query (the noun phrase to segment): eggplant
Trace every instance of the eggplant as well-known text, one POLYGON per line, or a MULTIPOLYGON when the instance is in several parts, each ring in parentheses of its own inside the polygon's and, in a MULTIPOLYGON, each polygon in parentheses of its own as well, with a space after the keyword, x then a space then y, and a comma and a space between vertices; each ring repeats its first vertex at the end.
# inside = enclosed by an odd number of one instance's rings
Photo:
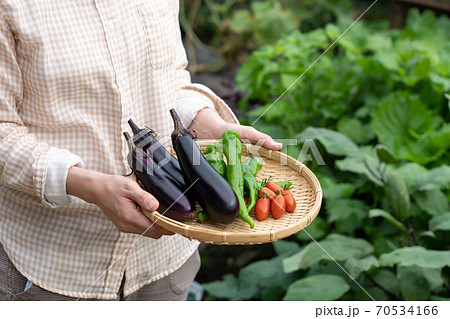
POLYGON ((185 221, 193 219, 195 215, 195 203, 189 195, 184 193, 184 190, 150 157, 146 157, 144 152, 135 146, 129 134, 125 131, 124 135, 127 141, 129 149, 128 162, 138 180, 143 186, 145 190, 153 195, 159 202, 159 207, 158 211, 166 216, 179 221, 185 221))
POLYGON ((180 185, 183 190, 186 190, 187 188, 180 166, 176 158, 169 152, 166 149, 157 139, 156 134, 153 130, 149 129, 140 129, 131 119, 127 122, 131 128, 133 132, 133 142, 136 146, 138 148, 142 149, 146 154, 147 152, 147 157, 150 157, 161 167, 180 185))
POLYGON ((206 160, 195 142, 194 137, 188 129, 184 128, 175 110, 171 108, 170 112, 174 122, 174 130, 171 135, 173 146, 178 158, 179 163, 187 184, 192 185, 190 190, 194 197, 207 215, 212 219, 218 222, 228 224, 233 222, 239 214, 239 202, 236 194, 229 184, 206 160))

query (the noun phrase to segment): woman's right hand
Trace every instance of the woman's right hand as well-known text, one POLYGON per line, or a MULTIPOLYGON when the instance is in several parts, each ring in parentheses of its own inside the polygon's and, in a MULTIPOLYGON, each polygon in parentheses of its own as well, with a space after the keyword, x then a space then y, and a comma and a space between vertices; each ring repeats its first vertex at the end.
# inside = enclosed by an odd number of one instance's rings
POLYGON ((172 235, 173 233, 159 226, 146 217, 138 208, 138 206, 150 211, 156 210, 159 205, 158 201, 149 193, 143 190, 137 183, 130 179, 119 175, 109 175, 87 170, 74 166, 69 169, 66 181, 66 185, 67 193, 80 198, 87 202, 97 205, 103 212, 116 226, 121 232, 138 234, 157 239, 164 235, 172 235))

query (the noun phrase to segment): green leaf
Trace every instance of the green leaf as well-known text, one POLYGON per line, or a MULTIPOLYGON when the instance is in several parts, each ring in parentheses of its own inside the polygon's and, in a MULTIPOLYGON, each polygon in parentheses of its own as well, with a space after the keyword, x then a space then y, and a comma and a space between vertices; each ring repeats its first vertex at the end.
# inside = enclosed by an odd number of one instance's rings
POLYGON ((358 147, 353 141, 343 134, 329 129, 312 127, 309 127, 297 136, 299 143, 303 143, 307 139, 317 139, 325 148, 327 152, 334 155, 349 156, 355 156, 357 157, 361 155, 358 147))
POLYGON ((267 260, 262 260, 254 262, 240 270, 238 275, 239 287, 239 293, 237 298, 236 296, 232 299, 247 300, 257 297, 262 291, 273 290, 283 290, 287 288, 287 275, 281 270, 282 266, 282 257, 280 256, 267 260))
POLYGON ((306 229, 306 231, 302 230, 296 233, 296 235, 297 239, 308 242, 314 239, 318 240, 320 239, 326 235, 326 231, 328 224, 325 220, 320 217, 316 217, 313 221, 306 229))
POLYGON ((230 28, 233 32, 240 33, 248 32, 252 31, 253 22, 253 18, 251 14, 248 10, 242 9, 244 10, 239 10, 235 11, 230 23, 230 28))
POLYGON ((343 296, 351 288, 341 276, 323 274, 309 277, 295 281, 289 288, 284 299, 288 301, 316 301, 314 300, 323 301, 336 300, 343 296))
POLYGON ((407 187, 410 194, 414 192, 416 190, 418 186, 417 179, 418 179, 422 176, 426 175, 428 171, 425 167, 417 163, 411 162, 409 162, 397 169, 397 173, 401 175, 407 187))
POLYGON ((439 286, 443 284, 443 280, 440 273, 440 269, 428 268, 423 268, 416 266, 412 266, 406 267, 400 266, 397 270, 397 276, 400 290, 404 299, 409 301, 418 300, 427 300, 430 295, 430 290, 439 286))
POLYGON ((401 221, 404 221, 408 216, 411 207, 409 195, 407 187, 400 174, 399 174, 394 171, 387 171, 386 178, 385 191, 388 204, 393 213, 395 217, 401 221))
POLYGON ((439 190, 433 189, 435 190, 431 190, 423 192, 418 192, 415 197, 416 202, 421 209, 430 215, 434 216, 438 216, 443 214, 448 211, 449 205, 448 201, 444 193, 439 190))
POLYGON ((450 298, 448 298, 437 296, 432 295, 430 299, 432 301, 450 301, 450 298))
POLYGON ((395 52, 389 51, 377 51, 374 56, 374 60, 381 64, 382 66, 388 70, 393 71, 398 71, 400 68, 400 57, 395 52))
POLYGON ((273 242, 273 244, 274 248, 277 255, 291 255, 296 252, 299 251, 300 247, 298 243, 293 241, 281 240, 273 242))
POLYGON ((337 130, 344 134, 355 142, 360 144, 368 142, 373 136, 369 128, 364 125, 359 119, 342 117, 337 124, 337 130))
POLYGON ((297 28, 299 22, 296 16, 292 11, 284 10, 279 2, 268 1, 268 2, 255 2, 251 2, 251 7, 255 22, 253 25, 253 31, 255 39, 262 44, 278 40, 283 35, 297 28), (275 29, 274 26, 278 26, 275 29))
POLYGON ((324 198, 328 200, 328 199, 332 199, 347 198, 351 197, 355 191, 356 187, 350 183, 337 183, 334 179, 329 176, 325 175, 317 176, 320 181, 321 186, 324 194, 324 198))
POLYGON ((431 170, 426 174, 421 175, 418 179, 417 182, 419 186, 419 190, 431 190, 444 188, 448 188, 450 185, 450 166, 444 164, 442 166, 435 168, 431 170))
POLYGON ((394 226, 400 230, 404 232, 407 230, 406 226, 398 220, 388 212, 384 210, 380 209, 373 209, 369 211, 369 218, 382 217, 385 219, 394 226))
POLYGON ((436 238, 436 236, 434 232, 432 231, 422 231, 424 232, 420 232, 418 238, 425 237, 436 238))
POLYGON ((398 92, 390 95, 373 111, 371 124, 373 130, 377 136, 380 143, 384 144, 387 148, 394 152, 397 158, 408 160, 420 163, 427 163, 433 160, 438 151, 430 145, 430 141, 426 137, 425 133, 432 129, 435 121, 432 115, 417 97, 411 96, 409 92, 398 92))
POLYGON ((352 300, 359 301, 357 302, 366 301, 373 301, 372 298, 376 300, 377 301, 390 301, 391 299, 383 290, 377 287, 373 286, 364 287, 365 291, 361 289, 355 291, 353 297, 352 295, 352 300))
POLYGON ((443 150, 448 150, 450 147, 450 123, 445 123, 441 128, 430 133, 429 136, 430 142, 432 146, 443 150))
POLYGON ((375 150, 377 155, 380 160, 381 161, 387 164, 393 164, 397 161, 394 155, 394 154, 383 145, 380 144, 376 146, 375 150))
POLYGON ((223 281, 216 281, 209 283, 203 284, 203 288, 210 294, 215 297, 220 298, 233 299, 238 293, 238 283, 237 278, 231 274, 227 274, 223 276, 223 281))
POLYGON ((350 258, 346 261, 345 266, 345 267, 350 275, 351 276, 355 279, 362 273, 367 271, 374 267, 379 267, 379 264, 377 259, 373 256, 367 256, 367 257, 360 259, 354 258, 350 258))
POLYGON ((383 268, 377 268, 379 269, 375 269, 375 273, 372 276, 375 282, 389 291, 394 294, 397 294, 399 290, 397 277, 394 273, 387 269, 383 268))
POLYGON ((301 269, 306 269, 315 264, 321 261, 328 261, 332 260, 339 261, 343 261, 352 257, 359 258, 367 256, 373 252, 373 247, 370 243, 363 239, 349 237, 337 234, 330 234, 328 237, 317 243, 312 241, 299 252, 283 260, 283 267, 285 272, 288 273, 301 269))
POLYGON ((448 212, 442 215, 436 216, 434 216, 429 222, 429 228, 433 231, 439 230, 446 231, 450 231, 450 212, 448 212))
POLYGON ((344 158, 346 159, 336 161, 335 163, 338 168, 342 171, 346 171, 358 174, 362 174, 366 176, 371 181, 378 185, 383 186, 383 184, 380 180, 381 177, 378 171, 379 164, 377 159, 374 156, 374 149, 370 146, 365 146, 360 148, 362 156, 349 157, 344 158))
POLYGON ((326 207, 328 215, 328 222, 336 222, 337 230, 342 233, 351 234, 358 228, 362 226, 363 221, 366 217, 369 209, 367 205, 363 201, 351 198, 347 199, 337 198, 339 199, 330 199, 326 201, 326 207))
POLYGON ((446 266, 450 266, 450 251, 428 250, 422 247, 418 246, 412 247, 405 247, 397 249, 389 253, 381 255, 379 261, 381 266, 391 266, 395 265, 406 266, 411 266, 416 265, 420 267, 441 269, 446 266))
POLYGON ((369 34, 367 37, 367 49, 373 51, 377 51, 381 50, 386 51, 390 50, 392 47, 392 40, 390 36, 384 34, 378 33, 374 33, 376 34, 369 34))

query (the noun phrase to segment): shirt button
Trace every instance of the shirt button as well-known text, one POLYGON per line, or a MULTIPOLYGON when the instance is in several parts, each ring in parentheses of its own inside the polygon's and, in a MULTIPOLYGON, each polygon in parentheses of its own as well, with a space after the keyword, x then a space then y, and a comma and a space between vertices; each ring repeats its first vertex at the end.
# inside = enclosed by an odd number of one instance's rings
POLYGON ((112 22, 109 22, 107 25, 107 27, 109 31, 113 31, 115 26, 116 25, 112 22))

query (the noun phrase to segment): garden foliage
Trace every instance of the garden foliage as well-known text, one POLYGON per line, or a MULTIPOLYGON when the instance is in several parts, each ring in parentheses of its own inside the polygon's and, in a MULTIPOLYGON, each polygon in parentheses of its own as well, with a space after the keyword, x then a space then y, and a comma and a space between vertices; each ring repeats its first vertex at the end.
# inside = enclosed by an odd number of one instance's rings
POLYGON ((319 165, 315 162, 304 162, 317 174, 324 193, 324 203, 320 214, 308 228, 287 239, 273 244, 277 254, 275 258, 252 263, 242 268, 238 275, 228 274, 220 280, 204 284, 205 289, 212 297, 236 300, 262 299, 267 300, 367 300, 450 300, 450 237, 450 160, 450 133, 449 114, 450 102, 450 20, 445 17, 438 18, 431 12, 420 13, 413 9, 403 30, 391 30, 385 25, 359 22, 329 50, 324 52, 348 28, 348 21, 342 20, 307 33, 293 32, 272 45, 266 45, 255 51, 238 72, 237 87, 247 93, 240 106, 247 111, 247 120, 250 124, 261 115, 254 126, 278 138, 296 138, 300 143, 287 149, 290 155, 297 157, 304 140, 314 139, 320 150, 326 165, 319 165), (272 102, 294 83, 290 90, 270 108, 272 102))

